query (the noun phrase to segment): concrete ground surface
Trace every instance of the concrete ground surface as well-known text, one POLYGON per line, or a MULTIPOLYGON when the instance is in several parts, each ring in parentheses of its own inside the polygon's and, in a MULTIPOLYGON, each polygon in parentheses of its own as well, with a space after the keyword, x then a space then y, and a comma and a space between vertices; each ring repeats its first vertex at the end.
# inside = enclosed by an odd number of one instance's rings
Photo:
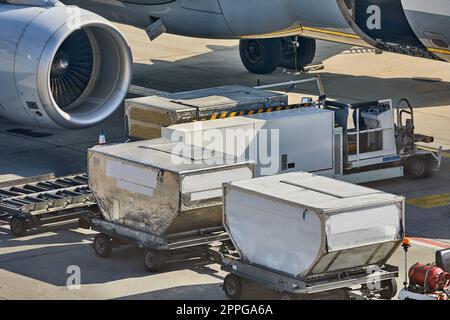
MULTIPOLYGON (((196 260, 171 264, 164 273, 150 274, 144 269, 142 251, 132 248, 124 248, 114 251, 110 259, 97 258, 90 246, 94 232, 78 229, 76 225, 66 223, 34 230, 22 238, 13 238, 7 225, 0 225, 0 299, 225 299, 220 285, 225 275, 218 265, 208 261, 196 260), (81 289, 66 288, 69 266, 78 266, 81 271, 81 289)), ((450 151, 450 64, 385 53, 377 56, 373 51, 320 41, 316 61, 323 61, 326 69, 316 72, 321 75, 328 97, 347 102, 391 98, 395 101, 403 97, 409 98, 415 108, 417 132, 435 136, 433 147, 443 146, 444 150, 450 151)), ((236 41, 227 41, 187 38, 165 35, 150 43, 145 32, 128 27, 120 26, 131 43, 134 56, 134 85, 164 91, 175 92, 229 84, 257 85, 258 79, 264 84, 287 81, 307 77, 303 75, 287 74, 280 70, 271 75, 258 76, 248 73, 241 64, 236 41)), ((100 130, 105 131, 108 142, 126 141, 121 109, 103 123, 93 128, 80 131, 51 132, 43 129, 27 128, 0 117, 0 182, 22 177, 38 175, 53 172, 60 175, 86 171, 86 149, 96 144, 100 130)), ((418 261, 433 262, 436 248, 450 247, 450 153, 445 152, 441 170, 428 180, 412 181, 403 178, 369 184, 371 187, 406 196, 408 200, 406 216, 407 233, 414 237, 409 257, 409 265, 418 261)), ((294 89, 290 97, 293 102, 302 95, 316 95, 314 86, 310 85, 294 89)), ((403 282, 403 252, 399 249, 389 262, 402 268, 399 284, 403 282)))

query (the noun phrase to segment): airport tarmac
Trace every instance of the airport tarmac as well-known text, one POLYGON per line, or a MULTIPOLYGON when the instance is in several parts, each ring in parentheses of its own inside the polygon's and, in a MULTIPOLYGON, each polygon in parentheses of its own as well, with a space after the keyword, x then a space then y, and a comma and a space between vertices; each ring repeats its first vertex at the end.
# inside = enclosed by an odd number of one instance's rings
MULTIPOLYGON (((47 227, 22 238, 13 238, 7 225, 0 226, 0 299, 221 299, 226 298, 220 286, 225 275, 215 263, 197 260, 172 264, 165 273, 149 274, 142 264, 142 254, 139 250, 124 248, 114 251, 113 256, 106 260, 96 257, 90 245, 94 232, 76 228, 75 223, 47 227), (66 288, 68 276, 67 271, 70 266, 80 266, 82 286, 79 290, 66 288)), ((413 247, 410 251, 409 266, 417 261, 432 262, 437 248, 450 246, 450 64, 385 53, 378 55, 372 51, 331 43, 320 42, 316 61, 323 61, 326 69, 319 71, 328 97, 347 102, 391 98, 395 101, 403 97, 409 98, 415 108, 417 132, 434 136, 436 140, 432 147, 443 146, 445 151, 441 170, 430 179, 421 181, 398 179, 374 183, 369 186, 407 196, 406 228, 409 235, 413 236, 413 247)), ((305 75, 286 74, 281 69, 272 75, 258 76, 248 73, 241 64, 236 41, 227 41, 185 38, 165 34, 150 44, 145 32, 128 27, 120 26, 130 42, 134 57, 134 86, 130 96, 139 95, 140 87, 163 91, 176 92, 235 83, 252 86, 258 83, 267 84, 305 78, 305 75)), ((119 111, 101 125, 81 131, 51 132, 47 130, 27 128, 0 118, 0 182, 20 177, 34 176, 51 172, 60 175, 86 171, 86 149, 96 144, 100 130, 105 130, 108 143, 125 141, 123 112, 119 111)), ((295 88, 290 97, 293 101, 304 95, 315 95, 314 86, 295 88)), ((403 253, 399 249, 389 263, 403 267, 403 253)), ((398 284, 403 282, 403 273, 398 284)))

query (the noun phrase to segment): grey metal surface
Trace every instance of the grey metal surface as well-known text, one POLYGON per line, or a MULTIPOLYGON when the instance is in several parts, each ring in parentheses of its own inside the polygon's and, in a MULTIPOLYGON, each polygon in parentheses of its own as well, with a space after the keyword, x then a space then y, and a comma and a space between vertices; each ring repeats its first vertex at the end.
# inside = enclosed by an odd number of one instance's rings
POLYGON ((288 99, 287 95, 263 90, 259 90, 249 87, 238 85, 228 85, 224 86, 170 94, 157 95, 139 98, 129 99, 125 101, 125 111, 128 131, 130 136, 143 139, 156 138, 161 137, 160 133, 161 127, 166 127, 175 124, 183 123, 206 119, 215 114, 220 114, 224 112, 237 112, 253 110, 257 110, 261 108, 284 106, 288 104, 288 99), (148 135, 142 133, 142 131, 136 131, 136 126, 142 126, 150 128, 148 135))
MULTIPOLYGON (((60 2, 52 1, 45 7, 42 1, 9 1, 0 5, 0 29, 7 31, 1 34, 9 40, 2 42, 2 67, 5 71, 0 76, 0 83, 5 89, 0 97, 0 114, 20 123, 38 126, 75 129, 93 125, 105 119, 119 107, 131 80, 131 54, 124 38, 108 21, 90 12, 63 6, 60 2), (70 108, 62 108, 57 104, 48 87, 50 66, 60 45, 80 26, 87 33, 96 58, 94 71, 87 88, 70 108), (15 76, 17 69, 22 74, 15 76)), ((229 0, 197 1, 181 0, 164 2, 150 1, 129 2, 125 1, 108 2, 99 0, 63 0, 67 4, 73 4, 97 13, 110 20, 135 26, 145 30, 156 21, 162 21, 170 33, 195 37, 226 39, 283 37, 296 35, 363 46, 373 46, 382 50, 435 59, 450 60, 448 33, 445 29, 449 15, 443 0, 434 0, 425 6, 418 2, 403 2, 407 18, 406 27, 411 27, 423 45, 410 46, 374 39, 363 32, 356 23, 351 2, 343 0, 304 0, 300 1, 288 0, 281 2, 266 0, 229 0)))
POLYGON ((230 239, 222 227, 215 227, 204 229, 195 230, 188 232, 172 234, 165 236, 160 236, 133 229, 120 224, 97 219, 92 219, 91 223, 93 230, 106 234, 112 237, 128 241, 136 245, 141 248, 163 250, 175 250, 194 247, 208 244, 219 241, 224 241, 230 239))
MULTIPOLYGON (((349 1, 341 0, 336 1, 330 0, 304 0, 300 1, 290 0, 279 2, 268 0, 253 0, 247 1, 233 0, 197 1, 179 0, 161 4, 151 1, 123 2, 121 7, 98 0, 64 0, 65 3, 76 4, 105 16, 111 20, 136 26, 145 29, 149 23, 147 17, 151 16, 163 20, 170 33, 197 37, 220 38, 258 38, 297 35, 355 45, 377 47, 384 50, 430 58, 437 58, 434 54, 421 47, 411 48, 395 44, 384 43, 380 44, 377 40, 364 33, 355 21, 353 4, 349 1), (240 14, 244 12, 253 14, 240 14)), ((446 37, 445 24, 447 14, 442 14, 445 8, 445 0, 435 0, 428 4, 419 6, 419 10, 411 10, 408 1, 403 3, 410 25, 414 30, 417 36, 427 45, 429 41, 422 31, 446 37), (426 17, 431 8, 439 8, 432 12, 432 18, 426 17)), ((449 52, 445 53, 433 51, 439 56, 448 60, 449 52)), ((375 6, 381 3, 374 2, 375 6)), ((443 48, 446 52, 449 48, 443 48)))
MULTIPOLYGON (((52 6, 42 7, 42 1, 30 1, 11 1, 22 5, 2 3, 0 11, 1 17, 0 27, 10 40, 1 49, 5 52, 3 66, 6 70, 0 78, 0 83, 7 89, 0 98, 0 114, 21 123, 47 127, 61 127, 75 129, 93 125, 103 120, 119 107, 131 80, 131 55, 124 38, 108 21, 86 10, 76 11, 72 8, 62 6, 59 2, 51 1, 52 6), (93 64, 96 68, 87 88, 71 108, 65 109, 58 106, 48 88, 48 74, 57 49, 79 26, 88 33, 91 46, 98 60, 93 64), (21 70, 20 80, 16 84, 15 70, 21 70)), ((372 38, 360 29, 355 21, 352 2, 341 0, 298 1, 288 0, 281 2, 266 0, 231 0, 197 1, 181 0, 165 2, 145 1, 129 2, 125 1, 109 2, 97 0, 63 0, 67 4, 73 4, 97 13, 108 19, 146 29, 156 21, 161 21, 169 33, 197 37, 232 39, 249 38, 270 38, 296 35, 363 46, 373 46, 382 50, 435 59, 450 60, 448 33, 445 29, 449 14, 442 0, 435 0, 425 6, 419 3, 403 2, 403 8, 409 20, 405 22, 407 29, 411 27, 421 42, 415 47, 372 38)))
POLYGON ((331 274, 344 270, 357 270, 373 264, 380 267, 388 260, 399 245, 404 235, 404 198, 379 191, 307 173, 291 173, 281 175, 234 182, 226 185, 224 192, 224 224, 243 261, 252 264, 257 264, 295 276, 311 277, 323 274, 331 274))
POLYGON ((93 148, 88 152, 88 164, 89 184, 105 219, 123 224, 129 227, 159 236, 221 225, 222 183, 253 177, 253 163, 218 153, 215 157, 204 157, 204 149, 193 147, 193 154, 180 156, 175 150, 181 151, 185 148, 190 151, 191 146, 173 143, 163 139, 157 139, 148 141, 93 148))
POLYGON ((409 1, 402 0, 402 4, 405 10, 406 16, 412 28, 419 39, 429 50, 448 62, 450 59, 450 32, 448 28, 443 28, 443 26, 448 26, 450 22, 450 11, 448 2, 444 0, 430 0, 425 3, 425 2, 415 0, 409 1))
POLYGON ((214 120, 173 125, 162 129, 162 136, 173 141, 182 141, 219 152, 230 152, 239 157, 243 157, 255 161, 255 176, 263 176, 298 171, 327 171, 333 169, 333 140, 334 112, 313 107, 301 107, 288 110, 278 110, 286 108, 278 107, 267 113, 263 108, 251 114, 249 113, 244 116, 232 117, 223 119, 219 116, 214 120))
POLYGON ((95 202, 87 184, 87 176, 83 174, 64 177, 56 178, 34 182, 18 183, 11 186, 0 189, 0 219, 8 219, 12 216, 21 214, 35 216, 71 209, 88 207, 94 205, 95 202))
POLYGON ((75 4, 104 16, 110 20, 135 26, 144 29, 150 24, 148 16, 161 19, 166 26, 169 33, 196 37, 228 39, 246 37, 253 38, 276 37, 304 34, 304 35, 321 39, 361 45, 366 45, 353 31, 342 14, 337 2, 332 0, 304 0, 300 1, 292 0, 280 1, 266 0, 223 0, 201 1, 180 0, 161 3, 148 0, 139 0, 132 3, 123 1, 119 7, 113 3, 96 0, 62 0, 67 4, 75 4), (328 32, 322 29, 333 30, 328 32))
POLYGON ((253 180, 237 181, 228 185, 230 188, 260 195, 260 196, 275 199, 295 206, 299 206, 308 210, 320 213, 331 213, 352 209, 381 205, 389 203, 402 202, 405 198, 392 194, 388 194, 381 191, 328 178, 307 173, 293 173, 253 180))
MULTIPOLYGON (((11 235, 8 225, 0 226, 0 244, 1 277, 0 299, 65 299, 69 300, 128 299, 148 300, 159 299, 227 299, 221 286, 226 272, 221 270, 218 264, 207 262, 199 263, 198 259, 172 265, 163 273, 148 273, 142 265, 142 251, 133 249, 116 250, 113 259, 99 260, 92 252, 90 245, 95 233, 70 224, 62 226, 50 226, 17 240, 11 235), (74 263, 82 268, 81 290, 69 290, 65 288, 68 275, 64 271, 74 263)), ((411 58, 405 63, 403 56, 391 54, 377 55, 370 53, 344 51, 348 47, 319 41, 319 52, 325 61, 326 69, 321 71, 328 96, 341 100, 350 98, 360 101, 388 96, 397 99, 407 95, 417 106, 416 125, 418 130, 437 137, 437 145, 442 144, 449 150, 450 124, 448 83, 450 79, 450 70, 444 63, 411 58), (416 81, 413 77, 419 75, 427 79, 440 78, 441 82, 416 81)), ((173 92, 236 83, 250 86, 255 85, 257 77, 245 72, 238 58, 237 41, 210 40, 183 38, 166 34, 150 45, 146 34, 131 27, 119 25, 132 44, 136 61, 135 84, 173 92)), ((123 124, 122 113, 118 113, 106 122, 91 129, 59 132, 50 137, 29 137, 19 134, 11 134, 7 131, 18 126, 0 117, 0 145, 2 149, 0 159, 0 181, 12 178, 9 174, 28 176, 54 171, 59 176, 85 170, 86 155, 83 151, 97 143, 99 132, 104 128, 108 142, 127 140, 122 132, 123 124)), ((428 209, 407 204, 407 231, 430 240, 449 243, 449 205, 428 209)), ((449 193, 450 159, 444 157, 442 170, 428 180, 413 181, 402 178, 372 184, 378 189, 406 196, 410 199, 449 193)), ((435 248, 414 243, 408 258, 409 263, 434 261, 435 248)), ((293 80, 299 76, 278 72, 262 78, 264 84, 293 80)), ((400 248, 388 263, 400 267, 399 288, 403 280, 403 252, 400 248)), ((249 293, 249 299, 279 299, 279 295, 256 289, 249 293)), ((306 94, 302 86, 292 90, 297 94, 290 97, 296 101, 306 94)))
POLYGON ((223 257, 222 269, 226 271, 239 276, 245 279, 267 287, 273 290, 301 295, 302 294, 312 294, 340 289, 349 289, 354 286, 372 284, 374 280, 381 281, 392 279, 398 277, 398 267, 387 266, 383 269, 380 269, 373 272, 370 270, 365 270, 355 273, 344 273, 337 274, 333 277, 312 280, 295 278, 263 267, 249 264, 234 258, 227 257, 223 257))
MULTIPOLYGON (((0 115, 20 123, 41 127, 77 129, 82 128, 101 122, 117 110, 126 94, 131 80, 131 53, 126 41, 118 29, 105 19, 88 11, 72 7, 65 7, 60 2, 53 6, 49 5, 44 7, 0 4, 0 38, 1 66, 0 83, 2 87, 0 94, 0 115), (68 87, 80 88, 80 80, 72 78, 69 82, 60 83, 60 89, 65 90, 64 97, 76 98, 72 104, 62 106, 56 102, 56 94, 51 90, 50 81, 57 54, 63 54, 58 57, 75 55, 77 52, 65 52, 64 48, 70 36, 81 29, 87 36, 86 45, 91 48, 93 55, 93 66, 91 72, 83 75, 86 82, 79 94, 67 92, 68 87)), ((63 64, 63 69, 67 70, 75 60, 70 61, 63 64)), ((80 42, 72 45, 80 46, 80 42)))
POLYGON ((193 107, 197 109, 197 118, 205 117, 217 112, 221 112, 244 111, 262 108, 287 105, 288 101, 288 96, 284 94, 257 89, 240 85, 229 85, 225 86, 192 91, 176 93, 168 97, 175 103, 193 107))

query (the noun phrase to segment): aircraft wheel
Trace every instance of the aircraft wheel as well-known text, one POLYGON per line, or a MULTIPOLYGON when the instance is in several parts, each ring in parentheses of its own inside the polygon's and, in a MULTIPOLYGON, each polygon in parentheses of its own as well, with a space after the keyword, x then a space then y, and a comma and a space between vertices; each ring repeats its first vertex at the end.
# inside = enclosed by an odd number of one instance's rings
POLYGON ((291 43, 295 40, 294 37, 287 37, 282 39, 282 55, 280 63, 280 66, 289 69, 298 70, 302 70, 306 66, 312 63, 316 54, 316 43, 315 39, 299 37, 298 38, 299 47, 295 50, 294 45, 291 43))
POLYGON ((281 47, 281 40, 277 38, 272 39, 258 39, 240 40, 240 56, 242 62, 247 69, 249 71, 256 74, 269 74, 275 71, 280 64, 282 48, 281 47))

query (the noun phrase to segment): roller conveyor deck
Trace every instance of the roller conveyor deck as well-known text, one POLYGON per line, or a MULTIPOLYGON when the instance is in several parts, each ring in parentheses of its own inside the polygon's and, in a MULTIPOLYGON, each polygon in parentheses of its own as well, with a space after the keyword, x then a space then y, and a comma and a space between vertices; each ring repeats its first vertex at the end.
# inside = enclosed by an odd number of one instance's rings
POLYGON ((88 186, 88 179, 85 173, 57 178, 50 176, 35 177, 23 180, 12 181, 8 186, 0 186, 0 221, 6 222, 10 223, 12 233, 17 236, 23 236, 29 228, 50 223, 78 218, 90 207, 95 205, 95 201, 88 186))

